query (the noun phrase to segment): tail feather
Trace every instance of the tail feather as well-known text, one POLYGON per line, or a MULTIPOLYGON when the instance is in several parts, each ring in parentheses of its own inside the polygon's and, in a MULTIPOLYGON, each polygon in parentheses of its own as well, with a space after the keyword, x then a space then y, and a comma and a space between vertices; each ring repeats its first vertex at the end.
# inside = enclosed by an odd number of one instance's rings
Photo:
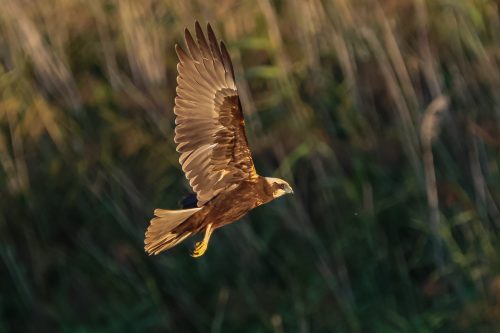
POLYGON ((192 233, 188 231, 177 233, 173 230, 202 208, 191 208, 193 209, 177 210, 171 210, 155 209, 154 213, 155 217, 151 221, 145 235, 145 249, 148 254, 154 255, 173 247, 181 242, 191 235, 192 233))

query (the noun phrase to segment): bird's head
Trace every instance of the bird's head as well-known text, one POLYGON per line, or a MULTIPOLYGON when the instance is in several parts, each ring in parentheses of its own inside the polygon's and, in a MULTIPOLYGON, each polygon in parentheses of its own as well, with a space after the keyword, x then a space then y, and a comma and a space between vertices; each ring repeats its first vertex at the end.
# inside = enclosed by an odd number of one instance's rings
POLYGON ((277 198, 283 195, 288 194, 293 194, 293 191, 290 185, 285 181, 281 179, 277 178, 265 177, 265 179, 267 183, 270 187, 272 191, 272 194, 273 198, 277 198))

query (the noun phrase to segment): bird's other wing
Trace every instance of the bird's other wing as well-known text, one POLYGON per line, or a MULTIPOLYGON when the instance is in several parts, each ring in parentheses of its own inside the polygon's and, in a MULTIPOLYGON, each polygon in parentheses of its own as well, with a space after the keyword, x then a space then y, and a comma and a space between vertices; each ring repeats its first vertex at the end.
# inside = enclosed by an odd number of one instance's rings
POLYGON ((235 81, 232 63, 224 43, 218 43, 211 27, 207 25, 208 41, 197 21, 195 25, 197 42, 193 38, 189 31, 185 29, 185 38, 189 54, 176 44, 176 51, 179 58, 177 84, 174 112, 176 116, 175 140, 180 156, 179 160, 186 177, 197 196, 199 208, 221 192, 231 187, 235 187, 244 180, 255 180, 257 176, 244 129, 244 119, 235 81))

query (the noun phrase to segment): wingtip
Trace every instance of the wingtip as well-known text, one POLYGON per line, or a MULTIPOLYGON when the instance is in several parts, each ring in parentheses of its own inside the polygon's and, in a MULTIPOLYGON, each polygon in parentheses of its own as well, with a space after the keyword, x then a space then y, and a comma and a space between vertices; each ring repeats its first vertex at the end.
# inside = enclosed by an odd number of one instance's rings
POLYGON ((217 38, 214 31, 211 26, 210 23, 207 23, 207 31, 209 38, 209 39, 213 39, 213 43, 214 41, 217 46, 217 38))
POLYGON ((178 44, 176 43, 174 47, 174 49, 179 59, 180 60, 181 60, 181 56, 186 53, 185 52, 184 49, 178 44))
POLYGON ((198 38, 203 37, 203 39, 205 38, 205 34, 201 26, 198 22, 196 22, 195 27, 196 35, 198 38))

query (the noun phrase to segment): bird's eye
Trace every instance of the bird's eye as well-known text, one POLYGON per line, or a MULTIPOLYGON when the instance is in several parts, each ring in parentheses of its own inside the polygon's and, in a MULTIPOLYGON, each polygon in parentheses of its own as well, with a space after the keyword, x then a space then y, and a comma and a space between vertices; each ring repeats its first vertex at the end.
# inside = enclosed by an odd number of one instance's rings
POLYGON ((285 185, 283 184, 279 184, 279 188, 283 190, 285 189, 285 185))

